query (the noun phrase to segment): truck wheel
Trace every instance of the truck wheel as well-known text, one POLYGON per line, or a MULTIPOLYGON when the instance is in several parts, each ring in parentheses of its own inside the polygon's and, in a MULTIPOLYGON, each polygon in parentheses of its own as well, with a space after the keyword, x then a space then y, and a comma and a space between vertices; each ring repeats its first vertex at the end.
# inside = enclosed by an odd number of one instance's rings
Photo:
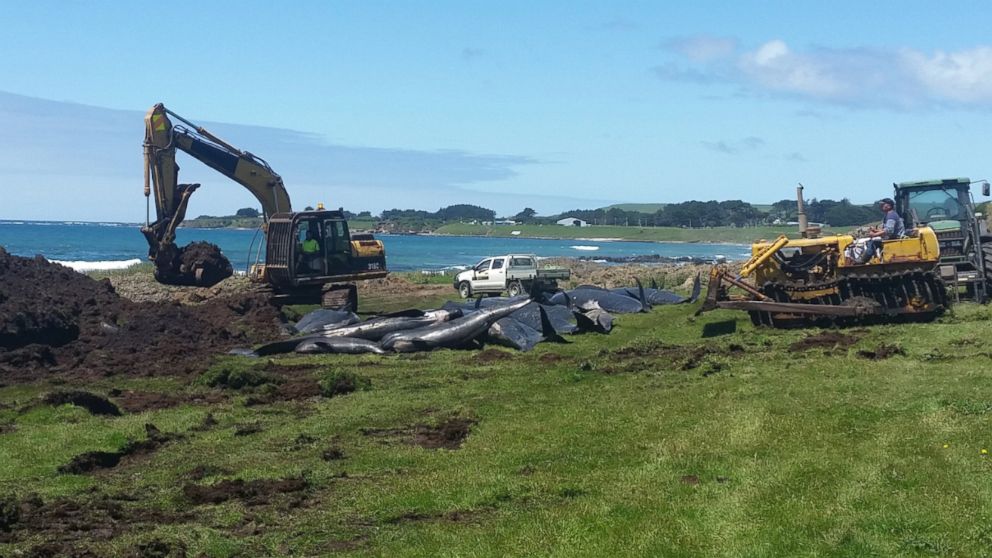
POLYGON ((472 296, 472 292, 470 284, 466 281, 462 281, 464 282, 459 283, 458 290, 460 296, 464 299, 470 298, 472 296))
POLYGON ((509 285, 507 290, 510 297, 514 297, 522 295, 527 293, 526 289, 523 286, 520 281, 512 281, 509 285))

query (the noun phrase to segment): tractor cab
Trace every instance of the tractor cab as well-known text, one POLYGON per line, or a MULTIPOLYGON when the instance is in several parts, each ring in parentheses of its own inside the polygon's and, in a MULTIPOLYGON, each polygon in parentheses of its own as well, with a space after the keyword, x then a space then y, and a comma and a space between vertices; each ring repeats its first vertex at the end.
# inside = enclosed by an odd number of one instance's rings
MULTIPOLYGON (((985 302, 989 295, 987 273, 992 267, 992 260, 983 250, 983 243, 987 244, 985 252, 992 250, 992 239, 988 235, 987 225, 983 216, 975 213, 975 206, 970 189, 972 181, 968 177, 894 184, 894 197, 897 212, 902 216, 908 230, 925 225, 933 229, 937 236, 940 250, 940 261, 939 272, 955 299, 967 298, 985 302)), ((989 196, 989 183, 983 181, 983 195, 989 196)))

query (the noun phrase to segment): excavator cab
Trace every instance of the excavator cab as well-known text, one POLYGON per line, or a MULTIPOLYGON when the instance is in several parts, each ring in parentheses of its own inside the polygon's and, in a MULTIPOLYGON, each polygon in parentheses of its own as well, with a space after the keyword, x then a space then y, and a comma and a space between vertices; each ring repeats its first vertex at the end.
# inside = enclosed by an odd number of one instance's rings
POLYGON ((273 286, 276 296, 288 303, 321 301, 325 306, 339 306, 356 299, 353 285, 335 285, 386 276, 385 251, 382 242, 367 234, 360 239, 352 239, 343 210, 318 210, 273 215, 268 224, 266 254, 264 269, 265 280, 273 286))

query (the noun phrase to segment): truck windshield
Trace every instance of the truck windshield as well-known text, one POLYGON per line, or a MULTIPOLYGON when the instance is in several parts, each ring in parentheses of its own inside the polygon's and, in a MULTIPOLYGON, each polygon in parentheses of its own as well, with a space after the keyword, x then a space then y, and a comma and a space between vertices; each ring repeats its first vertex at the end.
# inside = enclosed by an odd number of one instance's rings
POLYGON ((910 192, 909 197, 909 209, 916 221, 929 222, 941 220, 959 220, 967 217, 959 197, 959 191, 955 189, 942 189, 940 190, 929 190, 910 192))

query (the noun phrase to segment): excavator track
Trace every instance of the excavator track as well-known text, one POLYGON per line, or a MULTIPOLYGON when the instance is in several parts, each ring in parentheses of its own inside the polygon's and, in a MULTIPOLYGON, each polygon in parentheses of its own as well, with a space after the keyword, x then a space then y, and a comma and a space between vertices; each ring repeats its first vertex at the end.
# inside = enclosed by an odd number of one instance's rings
POLYGON ((831 306, 854 306, 869 310, 860 317, 800 314, 785 312, 749 311, 753 324, 784 328, 819 326, 824 327, 899 321, 930 321, 942 314, 948 305, 946 289, 943 282, 933 271, 916 271, 860 273, 841 276, 833 280, 805 285, 769 282, 761 287, 761 292, 776 302, 809 304, 831 306))

